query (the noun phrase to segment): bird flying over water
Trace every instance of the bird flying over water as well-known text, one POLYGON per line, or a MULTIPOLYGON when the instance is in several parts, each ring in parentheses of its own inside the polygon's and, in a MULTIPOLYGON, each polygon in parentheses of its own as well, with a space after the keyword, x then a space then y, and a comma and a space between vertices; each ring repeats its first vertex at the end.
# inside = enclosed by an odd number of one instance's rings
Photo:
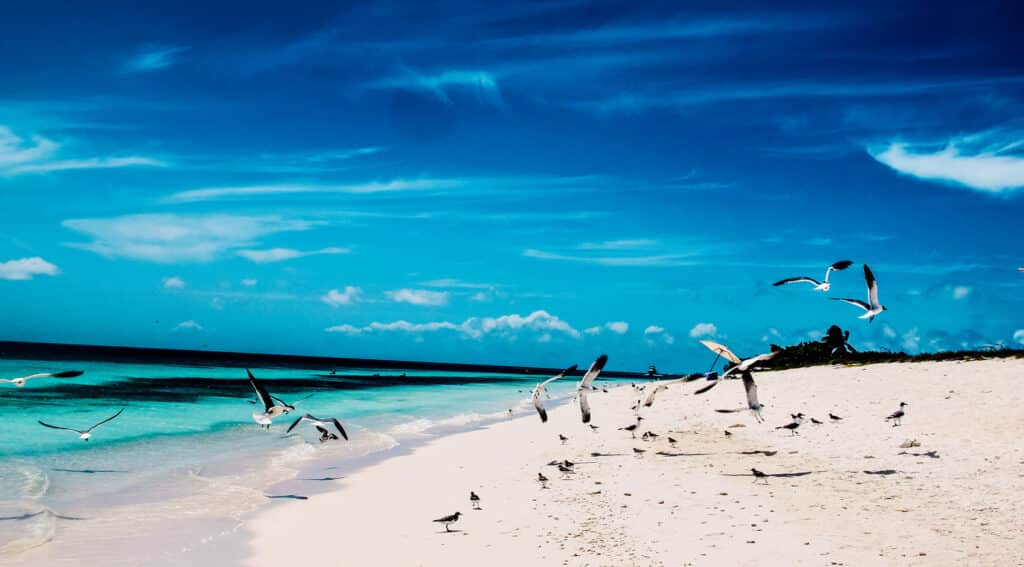
POLYGON ((333 424, 337 430, 345 440, 349 440, 347 434, 339 420, 333 417, 320 419, 308 413, 306 413, 291 424, 285 433, 290 433, 300 422, 307 421, 319 429, 327 429, 328 426, 333 424))
POLYGON ((542 398, 547 392, 547 385, 550 383, 576 371, 578 365, 573 365, 568 368, 539 384, 535 387, 532 393, 532 401, 543 423, 547 421, 547 412, 543 405, 542 398))
POLYGON ((808 283, 814 286, 813 290, 827 292, 830 288, 829 277, 831 272, 844 270, 850 267, 853 262, 848 260, 842 260, 830 265, 827 269, 825 275, 824 280, 820 282, 813 278, 805 276, 788 278, 775 282, 772 286, 779 286, 792 283, 808 283))
POLYGON ((0 379, 0 383, 11 383, 18 387, 24 387, 27 381, 42 378, 70 378, 79 376, 85 373, 82 371, 61 371, 63 372, 47 373, 41 373, 9 379, 0 379))
POLYGON ((589 423, 591 419, 591 412, 587 396, 589 392, 593 389, 592 383, 600 373, 604 367, 607 361, 607 355, 602 354, 594 361, 589 369, 577 385, 577 392, 583 423, 589 423))
POLYGON ((859 307, 865 310, 865 313, 858 318, 867 319, 872 322, 875 317, 888 309, 880 303, 878 297, 878 285, 874 275, 867 264, 864 264, 864 271, 868 295, 868 303, 856 299, 840 298, 831 298, 831 299, 845 302, 859 307))
POLYGON ((84 430, 52 425, 39 420, 37 420, 39 424, 48 428, 71 431, 79 434, 79 438, 84 441, 90 441, 92 431, 104 424, 118 417, 124 411, 124 407, 115 414, 99 422, 84 430))
POLYGON ((291 411, 295 407, 281 402, 282 405, 276 405, 274 397, 270 395, 267 391, 255 378, 251 371, 247 369, 248 380, 254 389, 260 401, 266 409, 262 412, 253 412, 252 416, 255 422, 261 426, 269 429, 273 418, 291 411))

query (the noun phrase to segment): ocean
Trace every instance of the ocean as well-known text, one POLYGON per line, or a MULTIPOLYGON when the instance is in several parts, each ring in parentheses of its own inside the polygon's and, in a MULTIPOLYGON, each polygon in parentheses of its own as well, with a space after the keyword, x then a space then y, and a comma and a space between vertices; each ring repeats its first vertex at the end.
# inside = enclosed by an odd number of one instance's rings
MULTIPOLYGON (((31 380, 22 388, 0 383, 0 411, 4 416, 0 439, 0 560, 45 557, 54 550, 88 549, 95 557, 75 557, 107 564, 177 564, 201 547, 213 547, 237 534, 247 514, 277 499, 300 499, 325 489, 346 470, 436 436, 502 419, 534 411, 528 397, 539 377, 533 375, 423 370, 394 367, 337 368, 334 376, 324 370, 293 368, 251 368, 270 393, 289 402, 300 400, 294 413, 276 418, 271 431, 261 430, 252 418, 256 397, 242 368, 205 365, 167 365, 66 360, 56 361, 0 359, 0 378, 72 369, 86 372, 78 378, 31 380), (320 443, 316 431, 306 422, 285 434, 292 421, 307 411, 319 417, 339 417, 351 439, 320 443), (123 415, 95 430, 91 441, 82 442, 74 432, 44 428, 38 421, 82 430, 124 408, 123 415), (138 545, 131 553, 104 553, 96 538, 108 538, 112 545, 138 545)), ((549 389, 552 405, 572 400, 576 378, 555 382, 549 389)))

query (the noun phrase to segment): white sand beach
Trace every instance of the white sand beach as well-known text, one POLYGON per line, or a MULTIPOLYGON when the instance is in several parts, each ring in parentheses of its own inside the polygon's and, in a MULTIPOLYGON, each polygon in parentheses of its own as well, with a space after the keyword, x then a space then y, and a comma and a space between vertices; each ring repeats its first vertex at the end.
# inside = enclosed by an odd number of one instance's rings
POLYGON ((545 425, 532 412, 480 429, 444 437, 335 481, 336 489, 308 500, 276 503, 246 523, 251 535, 247 564, 259 567, 306 561, 322 565, 580 565, 1024 565, 1024 444, 1019 437, 1024 419, 1024 360, 1007 359, 966 362, 888 364, 854 367, 820 367, 756 374, 767 423, 757 424, 749 412, 715 413, 715 408, 737 408, 746 404, 740 381, 728 381, 702 397, 691 395, 697 384, 676 385, 661 393, 653 407, 644 409, 637 440, 618 428, 634 422, 630 407, 638 396, 628 385, 591 396, 597 432, 582 424, 573 404, 556 408, 545 425), (825 422, 819 426, 806 421, 796 436, 776 428, 797 411, 825 422), (893 427, 884 418, 903 401, 909 404, 902 427, 893 427), (450 534, 432 520, 458 511, 464 514, 450 534), (565 478, 547 462, 564 459, 575 462, 576 473, 565 478), (766 484, 753 482, 751 466, 771 475, 766 484), (468 498, 471 489, 482 497, 482 510, 472 510, 468 498), (645 430, 660 435, 648 443, 638 437, 645 430), (547 490, 538 485, 538 471, 550 478, 547 490), (920 445, 902 450, 900 445, 913 439, 920 445), (743 452, 777 451, 771 456, 743 452), (829 411, 844 418, 830 421, 829 411))

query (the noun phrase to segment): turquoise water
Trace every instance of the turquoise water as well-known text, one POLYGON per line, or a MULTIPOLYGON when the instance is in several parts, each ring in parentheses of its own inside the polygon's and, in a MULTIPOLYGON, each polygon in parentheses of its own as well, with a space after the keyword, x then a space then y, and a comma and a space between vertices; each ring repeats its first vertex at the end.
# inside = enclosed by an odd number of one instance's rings
MULTIPOLYGON (((71 369, 86 371, 78 378, 31 380, 22 388, 0 383, 0 408, 5 420, 0 435, 0 557, 77 538, 87 542, 93 529, 166 529, 167 522, 203 519, 222 531, 226 520, 236 521, 280 492, 315 491, 297 475, 326 477, 345 464, 403 444, 478 423, 507 418, 509 408, 517 415, 533 411, 528 397, 538 377, 520 375, 414 371, 397 368, 345 369, 330 377, 321 371, 286 368, 251 369, 271 394, 290 402, 304 397, 293 414, 278 417, 270 431, 261 430, 252 419, 255 395, 240 368, 17 360, 0 360, 0 378, 71 369), (336 416, 344 423, 351 440, 320 443, 313 428, 303 423, 287 436, 284 431, 295 418, 307 411, 319 417, 336 416), (44 428, 36 421, 82 429, 123 409, 124 414, 94 431, 91 441, 82 442, 75 433, 44 428)), ((552 404, 570 398, 576 381, 568 379, 551 385, 552 404)))

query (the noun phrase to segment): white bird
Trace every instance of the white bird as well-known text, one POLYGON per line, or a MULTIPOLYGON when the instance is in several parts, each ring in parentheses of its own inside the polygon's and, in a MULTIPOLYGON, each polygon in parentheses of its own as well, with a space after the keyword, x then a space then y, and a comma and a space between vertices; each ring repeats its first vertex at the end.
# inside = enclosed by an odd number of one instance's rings
POLYGON ((725 347, 721 345, 731 356, 722 354, 728 359, 733 361, 736 364, 718 379, 713 381, 708 385, 695 391, 694 394, 702 394, 712 389, 729 376, 735 372, 745 373, 749 371, 759 362, 769 360, 781 352, 781 348, 776 345, 772 345, 772 351, 768 353, 763 353, 747 359, 740 360, 725 347))
POLYGON ((84 441, 88 441, 91 437, 91 432, 100 426, 118 417, 125 410, 123 408, 112 416, 101 421, 84 430, 80 430, 72 428, 57 426, 46 423, 40 420, 37 420, 39 424, 48 428, 71 431, 79 434, 79 438, 84 441))
POLYGON ((320 419, 310 414, 306 413, 291 424, 285 433, 290 433, 300 422, 305 421, 309 422, 320 431, 322 436, 327 429, 329 425, 334 425, 344 439, 348 440, 347 434, 339 420, 333 417, 320 419))
POLYGON ((824 281, 819 282, 818 280, 806 276, 787 278, 774 283, 773 286, 779 286, 791 283, 808 283, 814 286, 813 290, 827 292, 830 288, 829 277, 831 272, 844 270, 851 266, 853 262, 848 260, 844 260, 836 262, 828 267, 825 274, 824 281))
POLYGON ((42 373, 9 379, 0 379, 0 383, 12 383, 18 387, 24 387, 27 381, 29 380, 41 378, 70 378, 79 376, 83 374, 83 371, 61 371, 63 372, 47 373, 42 373))
POLYGON ((909 405, 904 402, 901 402, 898 409, 887 417, 886 420, 893 420, 893 427, 900 426, 901 424, 901 420, 905 415, 905 407, 909 405))
POLYGON ((577 365, 572 366, 541 383, 537 384, 532 393, 532 401, 543 423, 547 421, 547 413, 541 398, 547 393, 547 385, 550 383, 576 371, 577 365))
POLYGON ((592 384, 594 380, 602 370, 607 361, 607 355, 602 354, 594 361, 589 369, 577 385, 577 393, 579 401, 583 423, 589 423, 591 419, 591 412, 587 396, 588 392, 593 389, 592 384))
POLYGON ((683 376, 678 378, 670 380, 661 381, 651 384, 652 388, 646 399, 644 400, 643 405, 645 407, 650 407, 653 405, 656 395, 670 386, 676 384, 692 381, 695 377, 691 376, 683 376))
POLYGON ((868 293, 868 303, 859 300, 844 298, 831 298, 831 299, 845 302, 859 307, 865 310, 865 313, 858 318, 867 319, 871 322, 878 315, 887 309, 885 306, 881 305, 878 299, 878 288, 877 281, 874 276, 869 267, 865 263, 864 267, 865 277, 868 293))
POLYGON ((283 403, 283 405, 277 405, 273 402, 275 400, 255 378, 251 372, 247 369, 248 378, 256 393, 265 408, 264 412, 253 412, 252 416, 255 422, 261 426, 269 429, 272 423, 272 419, 280 415, 288 413, 293 407, 283 403))

